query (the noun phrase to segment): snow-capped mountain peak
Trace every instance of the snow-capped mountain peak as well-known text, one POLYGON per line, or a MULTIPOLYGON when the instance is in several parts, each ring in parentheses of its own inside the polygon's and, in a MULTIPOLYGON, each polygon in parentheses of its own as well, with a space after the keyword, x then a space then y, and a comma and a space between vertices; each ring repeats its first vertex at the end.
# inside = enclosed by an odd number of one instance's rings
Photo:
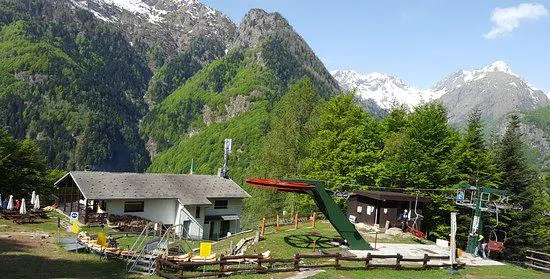
MULTIPOLYGON (((421 89, 409 86, 404 83, 399 78, 376 72, 364 75, 351 70, 339 71, 332 71, 331 73, 339 83, 344 90, 354 90, 359 98, 366 100, 370 99, 383 109, 389 109, 396 105, 405 105, 410 108, 429 101, 440 98, 445 101, 452 95, 462 91, 471 93, 467 99, 472 103, 476 103, 473 99, 480 99, 489 92, 495 92, 495 98, 503 98, 506 92, 510 92, 511 99, 518 100, 524 100, 516 106, 523 109, 543 106, 549 102, 547 96, 518 75, 512 72, 511 68, 503 61, 496 61, 486 66, 472 70, 460 70, 440 81, 432 89, 421 89)), ((466 116, 472 108, 464 109, 466 116)))
POLYGON ((404 105, 409 107, 413 107, 425 102, 438 98, 444 92, 439 92, 420 89, 408 86, 400 79, 396 77, 377 72, 366 74, 361 74, 351 70, 339 70, 330 72, 339 83, 344 90, 355 90, 356 94, 362 99, 366 100, 370 99, 375 101, 377 105, 384 109, 390 109, 395 106, 404 105))
POLYGON ((484 67, 481 71, 486 72, 502 72, 510 74, 513 74, 510 67, 503 61, 496 61, 484 67))

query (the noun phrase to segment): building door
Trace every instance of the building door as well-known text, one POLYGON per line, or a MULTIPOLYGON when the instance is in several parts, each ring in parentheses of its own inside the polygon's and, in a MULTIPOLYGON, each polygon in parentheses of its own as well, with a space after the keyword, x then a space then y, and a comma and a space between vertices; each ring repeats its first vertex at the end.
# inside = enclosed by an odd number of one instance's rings
POLYGON ((220 232, 219 237, 223 237, 227 236, 228 231, 229 233, 230 227, 230 221, 221 221, 220 232))
POLYGON ((210 232, 209 237, 210 240, 216 240, 218 238, 218 234, 216 233, 215 228, 216 223, 215 221, 211 221, 210 224, 210 229, 209 227, 210 232))

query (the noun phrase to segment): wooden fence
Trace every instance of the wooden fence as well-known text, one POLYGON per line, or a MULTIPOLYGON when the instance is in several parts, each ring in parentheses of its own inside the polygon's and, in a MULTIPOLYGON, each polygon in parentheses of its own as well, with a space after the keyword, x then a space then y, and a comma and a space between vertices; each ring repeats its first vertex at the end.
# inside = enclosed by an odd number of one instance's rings
POLYGON ((317 219, 319 221, 319 213, 313 212, 314 213, 300 214, 297 213, 292 215, 281 215, 271 216, 265 217, 260 220, 260 227, 259 225, 260 234, 263 236, 265 232, 265 228, 274 227, 277 231, 283 226, 293 225, 296 230, 300 223, 310 223, 313 228, 315 228, 317 219))
POLYGON ((368 253, 366 257, 347 257, 343 256, 339 253, 334 254, 295 254, 293 258, 289 259, 265 258, 260 254, 256 255, 249 255, 221 256, 218 260, 210 262, 186 262, 174 263, 161 258, 157 258, 156 269, 156 273, 162 277, 172 279, 194 278, 201 277, 218 277, 241 273, 262 273, 285 272, 299 271, 303 268, 332 268, 345 270, 358 269, 362 269, 367 270, 380 267, 399 269, 408 269, 423 270, 427 269, 445 267, 450 267, 451 263, 429 264, 430 260, 434 259, 443 260, 449 260, 448 256, 432 256, 425 254, 423 258, 405 258, 401 254, 393 255, 375 255, 368 253), (373 259, 395 259, 395 263, 373 263, 373 259), (360 266, 343 266, 342 262, 360 262, 365 264, 360 266), (304 263, 303 259, 325 259, 325 262, 304 263), (412 265, 409 263, 422 263, 422 265, 412 265), (274 264, 280 264, 279 268, 274 264), (246 260, 246 265, 242 262, 246 260))
POLYGON ((537 251, 530 250, 526 250, 529 255, 525 256, 524 264, 529 267, 542 271, 546 272, 550 272, 550 254, 545 253, 537 251))

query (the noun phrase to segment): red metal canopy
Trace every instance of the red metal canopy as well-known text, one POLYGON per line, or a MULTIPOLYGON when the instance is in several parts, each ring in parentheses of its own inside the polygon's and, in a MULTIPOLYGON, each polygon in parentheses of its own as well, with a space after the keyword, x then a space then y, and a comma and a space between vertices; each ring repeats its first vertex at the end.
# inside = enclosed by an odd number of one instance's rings
POLYGON ((246 183, 254 187, 270 189, 274 189, 278 191, 304 193, 304 190, 315 188, 315 186, 310 184, 299 182, 288 182, 279 180, 275 180, 255 178, 246 179, 246 183))

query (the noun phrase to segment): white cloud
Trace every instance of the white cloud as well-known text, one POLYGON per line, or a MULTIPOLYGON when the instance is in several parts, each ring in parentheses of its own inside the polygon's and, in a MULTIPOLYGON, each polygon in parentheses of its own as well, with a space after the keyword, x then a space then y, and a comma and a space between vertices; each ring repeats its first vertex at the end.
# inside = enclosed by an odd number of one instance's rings
POLYGON ((511 32, 520 26, 520 21, 527 19, 537 20, 548 15, 548 12, 544 5, 533 3, 523 3, 519 5, 511 7, 494 9, 491 16, 491 20, 494 24, 492 29, 483 36, 488 39, 493 39, 511 32))

